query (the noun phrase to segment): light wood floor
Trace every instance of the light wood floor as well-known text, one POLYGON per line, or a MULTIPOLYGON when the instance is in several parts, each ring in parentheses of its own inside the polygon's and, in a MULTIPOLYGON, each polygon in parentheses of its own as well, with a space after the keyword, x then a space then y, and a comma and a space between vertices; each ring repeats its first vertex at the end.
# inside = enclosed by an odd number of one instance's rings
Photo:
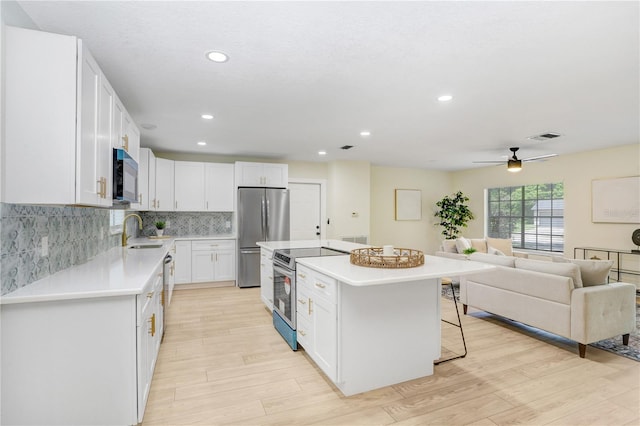
MULTIPOLYGON (((303 351, 293 352, 272 327, 270 315, 259 301, 259 288, 241 289, 235 287, 176 291, 168 312, 166 333, 160 351, 144 419, 144 425, 202 424, 281 425, 319 424, 327 425, 385 424, 494 425, 514 424, 599 425, 640 425, 640 363, 588 346, 586 359, 579 359, 575 343, 526 328, 521 328, 484 313, 472 310, 463 320, 469 353, 468 357, 435 366, 435 375, 345 398, 313 364, 303 351)), ((443 323, 443 357, 449 350, 461 352, 462 346, 458 329, 443 323)), ((443 299, 443 317, 455 319, 453 302, 443 299)))

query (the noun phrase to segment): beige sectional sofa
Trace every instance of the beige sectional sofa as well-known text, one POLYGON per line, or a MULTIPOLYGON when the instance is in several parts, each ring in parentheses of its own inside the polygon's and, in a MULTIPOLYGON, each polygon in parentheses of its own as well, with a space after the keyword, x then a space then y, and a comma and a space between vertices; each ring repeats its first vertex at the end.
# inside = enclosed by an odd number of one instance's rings
MULTIPOLYGON (((624 345, 628 344, 629 335, 635 328, 635 286, 627 283, 606 283, 606 277, 612 264, 592 263, 605 261, 570 261, 563 263, 525 259, 513 256, 492 255, 483 253, 474 253, 468 256, 469 260, 495 264, 496 268, 490 271, 460 277, 460 298, 466 315, 469 306, 495 314, 574 340, 578 343, 580 357, 584 357, 587 344, 622 334, 624 345)), ((440 253, 441 256, 452 257, 446 253, 440 253)))

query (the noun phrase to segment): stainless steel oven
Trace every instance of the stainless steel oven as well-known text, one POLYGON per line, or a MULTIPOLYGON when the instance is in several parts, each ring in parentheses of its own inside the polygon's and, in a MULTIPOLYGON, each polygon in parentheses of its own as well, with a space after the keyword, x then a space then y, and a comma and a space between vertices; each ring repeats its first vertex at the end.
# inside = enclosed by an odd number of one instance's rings
POLYGON ((316 257, 342 255, 347 255, 347 252, 337 250, 325 247, 315 247, 313 248, 287 249, 275 250, 273 257, 273 283, 274 293, 273 320, 274 326, 293 350, 297 350, 296 317, 296 258, 305 257, 316 257))

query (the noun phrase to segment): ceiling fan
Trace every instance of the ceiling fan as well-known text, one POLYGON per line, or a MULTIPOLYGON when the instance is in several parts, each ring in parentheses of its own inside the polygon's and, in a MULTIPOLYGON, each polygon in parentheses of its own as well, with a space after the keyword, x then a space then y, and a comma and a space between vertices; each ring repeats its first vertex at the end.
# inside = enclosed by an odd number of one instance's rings
MULTIPOLYGON (((512 156, 506 160, 508 171, 513 172, 519 172, 522 168, 522 162, 537 161, 542 160, 548 158, 557 156, 557 154, 550 154, 532 157, 527 158, 523 159, 518 159, 516 153, 519 149, 519 147, 513 147, 509 148, 512 153, 512 156)), ((501 160, 499 161, 473 161, 473 163, 490 163, 501 164, 505 163, 505 160, 501 160)))

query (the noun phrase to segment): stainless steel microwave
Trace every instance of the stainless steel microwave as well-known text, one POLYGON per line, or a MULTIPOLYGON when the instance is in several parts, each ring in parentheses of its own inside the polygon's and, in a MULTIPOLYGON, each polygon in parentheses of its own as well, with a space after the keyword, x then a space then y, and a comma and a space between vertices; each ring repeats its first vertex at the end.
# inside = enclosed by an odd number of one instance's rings
POLYGON ((138 203, 138 165, 134 159, 123 149, 119 149, 113 148, 113 203, 138 203))

